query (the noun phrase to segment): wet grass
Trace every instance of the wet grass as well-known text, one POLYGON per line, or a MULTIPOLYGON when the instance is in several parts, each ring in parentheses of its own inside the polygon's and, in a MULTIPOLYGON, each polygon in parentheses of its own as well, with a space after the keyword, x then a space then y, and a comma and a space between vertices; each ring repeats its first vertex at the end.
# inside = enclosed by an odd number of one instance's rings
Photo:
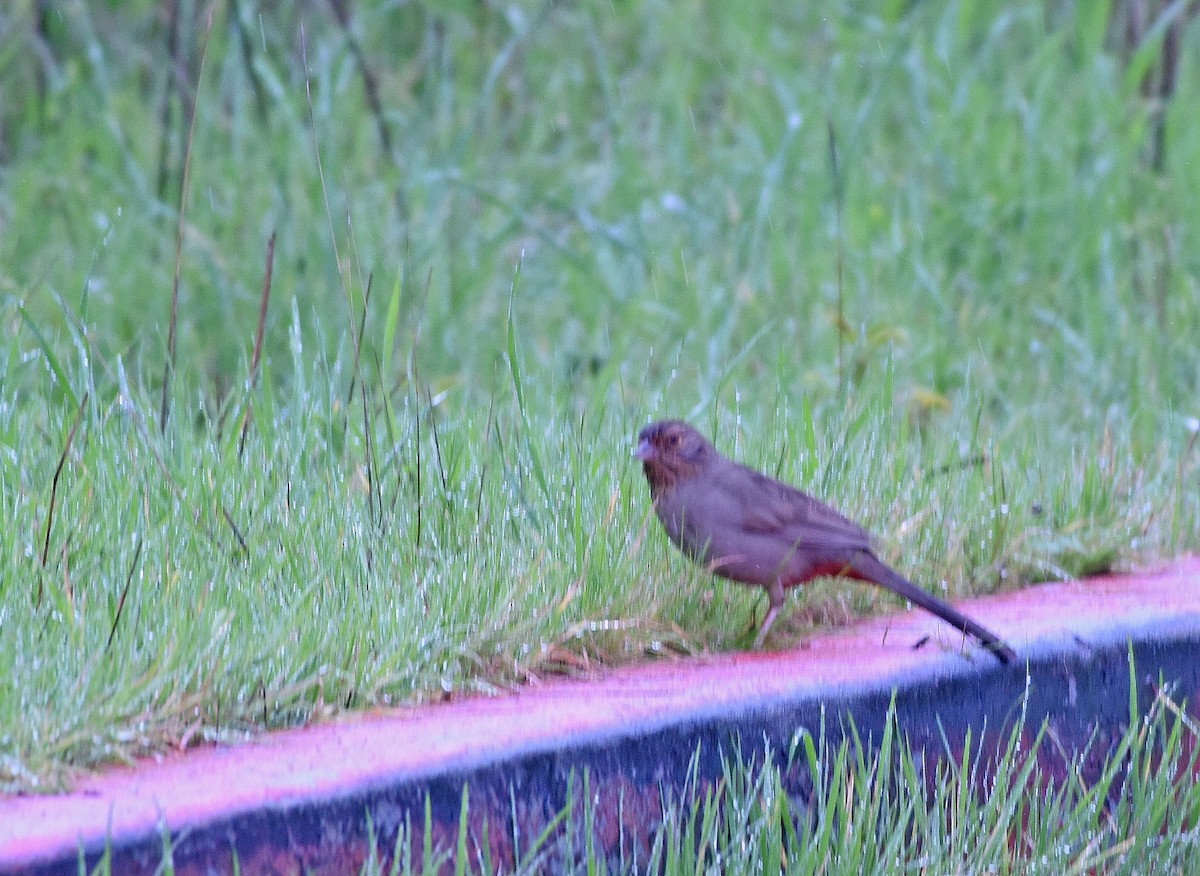
MULTIPOLYGON (((587 774, 571 779, 566 805, 528 837, 504 824, 483 824, 471 815, 471 789, 463 789, 460 823, 447 842, 437 840, 430 811, 410 813, 399 830, 380 837, 368 820, 366 854, 360 842, 338 851, 340 862, 364 854, 363 874, 621 873, 824 874, 926 873, 1125 874, 1192 872, 1200 862, 1200 749, 1195 720, 1162 691, 1142 712, 1134 701, 1128 729, 1103 743, 1096 739, 1077 752, 1066 751, 1049 727, 1034 728, 1019 720, 1007 735, 986 744, 970 737, 958 755, 914 748, 891 715, 878 738, 866 741, 854 733, 832 744, 820 730, 797 732, 789 749, 751 758, 729 752, 716 780, 702 780, 694 768, 682 788, 665 789, 661 823, 649 824, 597 810, 598 793, 587 774), (503 835, 502 847, 518 846, 515 860, 500 860, 489 836, 503 835)), ((171 840, 164 839, 164 873, 173 872, 171 840)), ((107 874, 110 863, 103 859, 89 872, 107 874)))
MULTIPOLYGON (((1160 169, 1144 160, 1150 113, 1131 68, 1087 10, 1050 12, 1039 2, 988 9, 948 1, 866 15, 848 2, 813 11, 710 5, 515 4, 501 9, 360 3, 346 28, 319 10, 284 2, 258 14, 251 3, 220 8, 212 26, 184 17, 184 89, 167 72, 166 36, 150 2, 37 21, 22 5, 7 14, 0 88, 27 97, 3 107, 0 229, 0 783, 7 791, 61 788, 77 768, 318 719, 346 708, 432 699, 661 654, 742 647, 760 595, 708 578, 675 554, 649 518, 645 486, 628 453, 637 428, 659 415, 691 417, 724 450, 831 500, 880 535, 882 555, 929 588, 953 598, 1195 550, 1200 532, 1200 391, 1199 136, 1185 118, 1197 90, 1196 51, 1184 51, 1160 169)), ((862 586, 821 584, 804 597, 804 619, 835 622, 895 604, 862 586)))

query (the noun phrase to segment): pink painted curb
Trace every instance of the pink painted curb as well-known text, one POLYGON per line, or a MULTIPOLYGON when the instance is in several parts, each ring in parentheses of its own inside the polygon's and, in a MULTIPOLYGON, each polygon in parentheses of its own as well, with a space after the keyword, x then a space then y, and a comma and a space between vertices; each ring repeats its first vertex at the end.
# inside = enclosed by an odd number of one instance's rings
MULTIPOLYGON (((840 697, 907 684, 1004 672, 989 655, 961 642, 952 629, 920 611, 875 618, 812 639, 804 649, 775 653, 741 653, 665 661, 613 670, 597 680, 557 680, 499 696, 355 715, 322 725, 266 735, 245 745, 195 749, 86 778, 68 795, 0 798, 0 872, 18 872, 99 846, 110 836, 115 844, 218 822, 268 807, 278 808, 343 796, 351 789, 447 772, 460 773, 523 752, 555 750, 567 743, 596 743, 755 708, 759 705, 802 697, 840 697), (911 646, 927 635, 929 643, 917 650, 911 646)), ((1200 558, 1188 558, 1146 573, 1040 586, 970 602, 968 612, 1009 641, 1023 660, 1043 661, 1105 645, 1181 633, 1200 639, 1200 558)))

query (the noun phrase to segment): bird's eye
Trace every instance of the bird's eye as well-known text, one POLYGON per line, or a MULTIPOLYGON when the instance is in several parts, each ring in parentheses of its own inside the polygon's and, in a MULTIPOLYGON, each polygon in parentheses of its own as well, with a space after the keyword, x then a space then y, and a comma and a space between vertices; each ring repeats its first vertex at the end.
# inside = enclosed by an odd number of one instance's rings
POLYGON ((673 447, 677 447, 680 443, 680 436, 677 434, 673 434, 669 436, 668 441, 669 446, 673 447))

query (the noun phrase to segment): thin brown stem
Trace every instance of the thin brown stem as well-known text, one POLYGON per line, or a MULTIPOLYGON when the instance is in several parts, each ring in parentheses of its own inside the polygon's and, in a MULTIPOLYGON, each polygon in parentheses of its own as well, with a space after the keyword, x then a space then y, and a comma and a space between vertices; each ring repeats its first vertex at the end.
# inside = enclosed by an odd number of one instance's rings
POLYGON ((353 399, 356 381, 360 378, 359 372, 362 342, 365 331, 365 324, 367 317, 373 282, 373 272, 368 277, 363 306, 357 333, 354 339, 354 355, 350 387, 347 399, 348 406, 353 399))
MULTIPOLYGON (((41 565, 44 569, 47 563, 51 534, 55 513, 58 485, 71 447, 82 418, 89 395, 86 391, 80 402, 75 419, 69 431, 64 447, 53 476, 44 540, 43 551, 41 557, 41 565)), ((39 575, 38 589, 35 604, 40 607, 43 591, 42 579, 39 575)))
POLYGON ((113 642, 118 625, 121 618, 134 573, 141 556, 143 545, 143 541, 139 538, 135 551, 135 554, 130 566, 125 584, 118 601, 117 608, 104 651, 108 652, 113 642))
MULTIPOLYGON (((359 386, 363 412, 364 449, 369 519, 376 520, 376 467, 370 413, 370 408, 365 381, 359 386)), ((378 518, 382 519, 382 500, 378 504, 378 518)))
POLYGON ((248 557, 248 546, 246 541, 228 509, 222 504, 221 510, 223 516, 234 535, 239 545, 244 557, 248 557))
MULTIPOLYGON (((273 261, 276 233, 272 230, 267 247, 266 264, 260 308, 252 359, 248 390, 252 393, 257 383, 265 331, 265 324, 272 283, 273 261)), ((243 454, 252 408, 252 400, 248 396, 239 441, 239 459, 243 454)))
MULTIPOLYGON (((188 197, 192 152, 194 140, 197 108, 199 99, 192 101, 189 126, 184 155, 184 161, 177 220, 174 274, 168 335, 167 358, 164 369, 160 410, 160 430, 165 432, 169 415, 170 389, 176 361, 177 331, 183 237, 188 197)), ((207 21, 197 77, 197 87, 202 78, 215 14, 210 10, 207 21)))
POLYGON ((440 446, 440 441, 435 410, 430 389, 426 385, 426 393, 436 460, 444 498, 449 498, 448 481, 440 446))

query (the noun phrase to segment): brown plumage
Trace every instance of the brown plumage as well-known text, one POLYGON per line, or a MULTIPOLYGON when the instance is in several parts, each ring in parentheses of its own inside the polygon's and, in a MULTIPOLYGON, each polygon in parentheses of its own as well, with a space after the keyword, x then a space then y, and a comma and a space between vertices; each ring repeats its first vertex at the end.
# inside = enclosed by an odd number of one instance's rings
POLYGON ((982 643, 1003 664, 1017 659, 1012 649, 990 631, 912 583, 877 558, 866 530, 820 501, 788 485, 721 456, 700 432, 682 421, 660 421, 640 431, 635 456, 642 461, 657 516, 672 541, 682 551, 717 574, 741 583, 764 587, 770 605, 754 645, 759 648, 785 600, 786 590, 821 576, 839 576, 865 581, 885 588, 922 607, 982 643))

